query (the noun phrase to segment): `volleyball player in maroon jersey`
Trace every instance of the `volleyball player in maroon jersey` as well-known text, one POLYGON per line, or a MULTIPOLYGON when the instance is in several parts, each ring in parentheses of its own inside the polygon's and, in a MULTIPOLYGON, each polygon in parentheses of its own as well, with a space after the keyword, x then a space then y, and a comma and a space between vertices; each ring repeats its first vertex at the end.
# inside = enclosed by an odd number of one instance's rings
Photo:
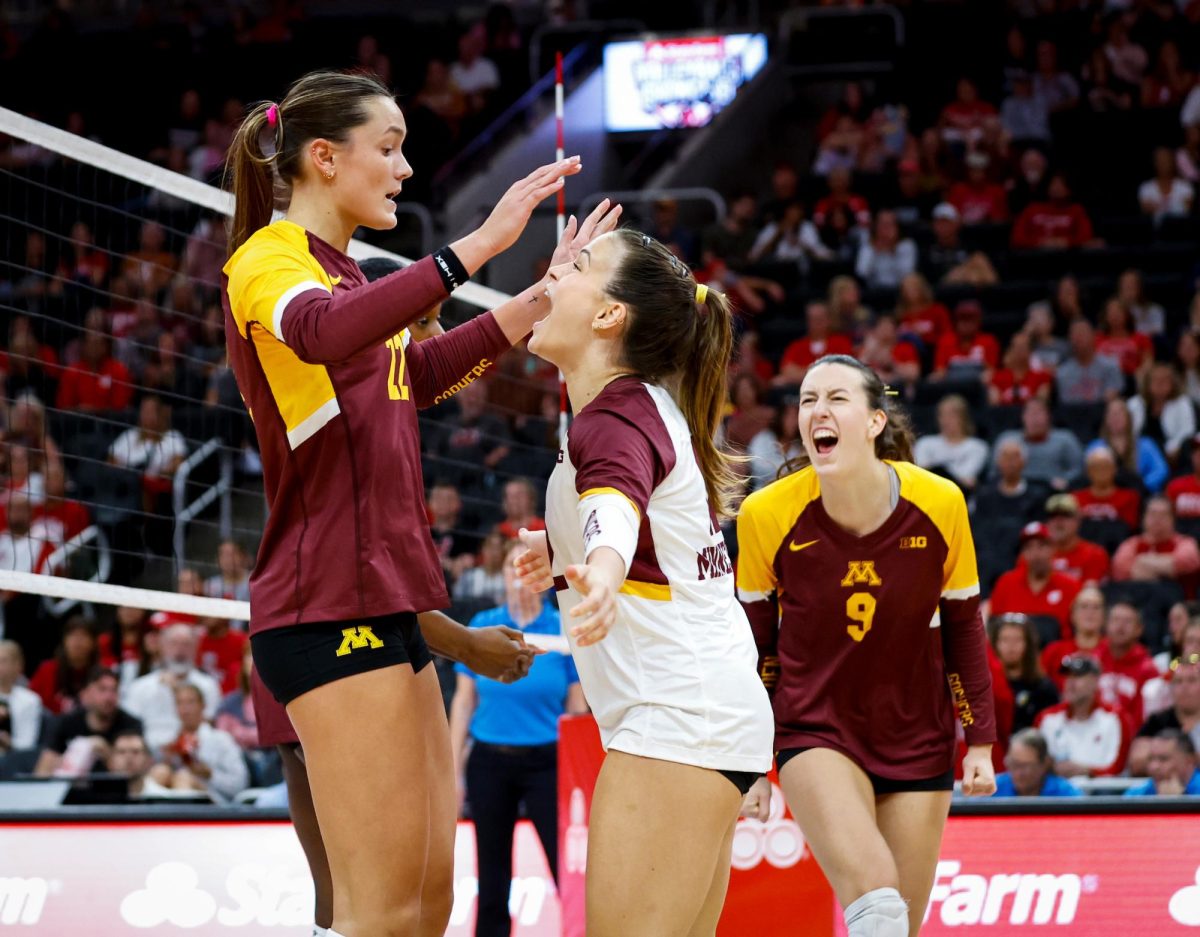
POLYGON ((251 584, 251 640, 257 671, 274 697, 284 704, 306 753, 307 773, 333 880, 336 933, 351 937, 443 934, 452 904, 452 851, 456 810, 447 725, 438 682, 415 613, 450 604, 422 507, 419 441, 414 407, 431 404, 437 388, 464 378, 522 337, 547 310, 542 284, 435 340, 406 348, 402 329, 516 240, 534 208, 580 166, 574 158, 543 167, 509 189, 480 229, 403 270, 368 285, 345 249, 358 226, 385 229, 395 226, 394 197, 411 171, 401 152, 405 121, 389 90, 372 76, 320 71, 298 80, 281 102, 252 108, 230 147, 236 206, 223 282, 229 359, 256 426, 270 511, 251 584), (277 179, 290 200, 284 220, 270 224, 277 179), (260 136, 273 136, 273 152, 263 152, 260 136))
MULTIPOLYGON (((891 408, 880 378, 854 358, 837 354, 820 359, 808 370, 800 391, 799 426, 806 455, 799 470, 747 497, 738 516, 738 589, 759 645, 761 674, 771 692, 776 724, 776 764, 787 801, 842 905, 850 937, 905 937, 919 933, 932 883, 954 782, 957 714, 968 742, 962 790, 969 795, 987 795, 995 789, 990 747, 996 738, 974 550, 963 496, 955 484, 911 464, 911 433, 903 416, 891 408)), ((769 786, 759 785, 747 797, 746 812, 762 816, 769 802, 769 786)))

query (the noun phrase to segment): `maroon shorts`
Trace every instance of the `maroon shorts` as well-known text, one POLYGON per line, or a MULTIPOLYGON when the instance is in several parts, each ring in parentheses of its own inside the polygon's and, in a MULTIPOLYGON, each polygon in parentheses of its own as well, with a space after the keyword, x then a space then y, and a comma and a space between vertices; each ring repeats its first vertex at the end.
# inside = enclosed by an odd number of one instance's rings
POLYGON ((284 706, 277 701, 261 680, 255 668, 251 674, 251 687, 258 737, 260 746, 266 748, 282 745, 294 745, 299 743, 297 735, 284 706))

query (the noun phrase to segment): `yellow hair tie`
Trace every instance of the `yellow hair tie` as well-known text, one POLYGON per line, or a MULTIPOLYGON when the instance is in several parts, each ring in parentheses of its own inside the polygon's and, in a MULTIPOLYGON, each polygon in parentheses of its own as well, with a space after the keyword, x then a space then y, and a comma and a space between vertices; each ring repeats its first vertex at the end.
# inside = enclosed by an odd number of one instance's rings
POLYGON ((696 288, 696 302, 702 305, 706 303, 708 292, 708 287, 704 284, 698 284, 696 288))

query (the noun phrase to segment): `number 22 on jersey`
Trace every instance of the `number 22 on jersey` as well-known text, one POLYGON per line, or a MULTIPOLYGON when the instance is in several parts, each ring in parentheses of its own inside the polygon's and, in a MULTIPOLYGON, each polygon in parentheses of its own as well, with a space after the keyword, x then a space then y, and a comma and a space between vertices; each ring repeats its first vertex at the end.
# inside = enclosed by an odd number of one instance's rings
POLYGON ((385 344, 390 353, 390 361, 388 379, 388 395, 390 400, 409 400, 409 388, 404 382, 404 371, 406 365, 404 343, 404 333, 401 332, 386 340, 385 344))
MULTIPOLYGON (((871 630, 878 600, 873 595, 864 591, 855 591, 846 599, 846 614, 852 623, 847 626, 847 633, 856 642, 861 642, 871 630)), ((847 573, 841 581, 841 586, 848 587, 859 585, 880 586, 882 582, 874 567, 874 561, 849 561, 847 573)))

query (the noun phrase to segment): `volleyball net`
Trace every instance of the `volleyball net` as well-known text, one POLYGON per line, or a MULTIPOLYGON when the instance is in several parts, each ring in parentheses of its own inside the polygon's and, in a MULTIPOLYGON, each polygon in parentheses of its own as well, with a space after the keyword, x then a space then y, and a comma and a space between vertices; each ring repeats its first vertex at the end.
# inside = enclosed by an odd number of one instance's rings
MULTIPOLYGON (((5 603, 5 634, 58 635, 65 617, 81 610, 107 625, 119 606, 244 621, 249 613, 239 586, 259 544, 266 513, 254 433, 226 359, 220 280, 232 196, 209 182, 220 178, 222 154, 196 148, 185 162, 166 152, 161 163, 145 161, 0 107, 0 371, 3 382, 0 465, 0 590, 21 595, 5 603)), ((467 569, 495 562, 488 536, 531 495, 535 511, 556 452, 558 397, 556 374, 517 348, 471 391, 419 415, 432 521, 461 619, 499 597, 499 578, 485 570, 458 588, 467 569)), ((442 323, 449 328, 510 298, 504 293, 470 282, 442 307, 442 323)), ((405 225, 376 242, 352 241, 350 256, 412 263, 398 249, 427 249, 428 229, 419 238, 405 225)), ((47 653, 49 637, 26 649, 27 656, 47 653)), ((413 211, 428 228, 428 212, 413 211)))

